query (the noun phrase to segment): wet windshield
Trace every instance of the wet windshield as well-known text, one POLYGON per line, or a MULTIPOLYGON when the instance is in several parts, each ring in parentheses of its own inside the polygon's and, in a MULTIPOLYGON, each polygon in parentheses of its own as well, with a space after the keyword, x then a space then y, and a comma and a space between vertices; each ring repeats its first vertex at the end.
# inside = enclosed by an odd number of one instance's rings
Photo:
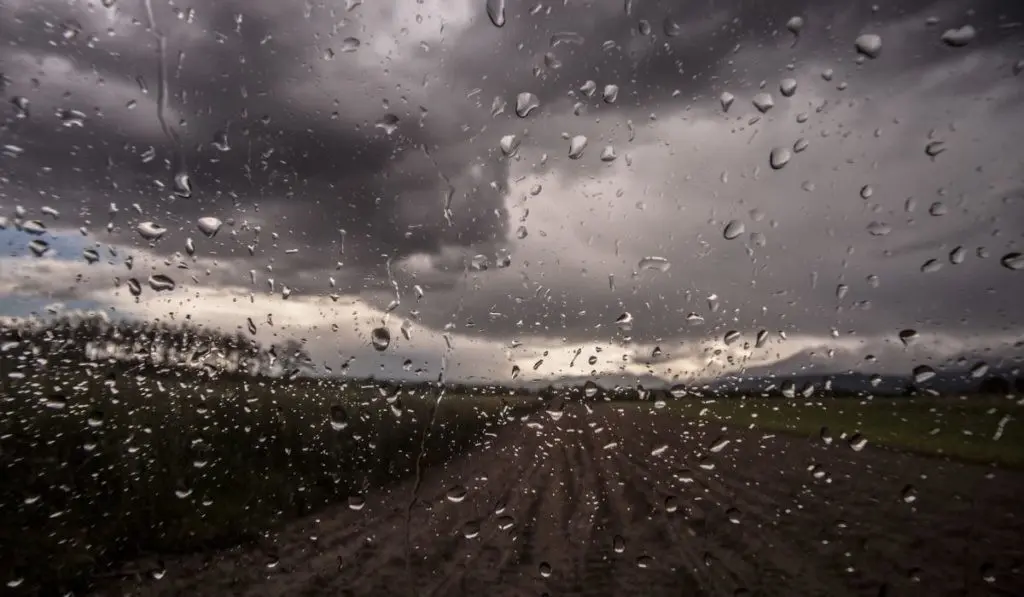
POLYGON ((901 0, 879 3, 627 0, 1 0, 0 17, 0 584, 11 595, 871 595, 1024 595, 1024 375, 1024 237, 1021 137, 1024 133, 1024 7, 1012 2, 901 0))

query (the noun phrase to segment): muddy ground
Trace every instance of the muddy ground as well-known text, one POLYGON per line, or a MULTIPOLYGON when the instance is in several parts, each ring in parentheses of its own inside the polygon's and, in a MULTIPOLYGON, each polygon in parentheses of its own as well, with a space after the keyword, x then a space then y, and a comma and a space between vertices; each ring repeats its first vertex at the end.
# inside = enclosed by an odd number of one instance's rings
POLYGON ((1024 475, 1020 473, 899 453, 869 445, 858 451, 845 440, 768 435, 633 407, 572 405, 556 420, 544 411, 504 428, 486 447, 462 456, 449 466, 423 471, 421 478, 387 489, 373 491, 283 529, 260 546, 139 563, 141 574, 98 592, 102 595, 402 596, 681 595, 845 596, 912 595, 1024 595, 1024 475))

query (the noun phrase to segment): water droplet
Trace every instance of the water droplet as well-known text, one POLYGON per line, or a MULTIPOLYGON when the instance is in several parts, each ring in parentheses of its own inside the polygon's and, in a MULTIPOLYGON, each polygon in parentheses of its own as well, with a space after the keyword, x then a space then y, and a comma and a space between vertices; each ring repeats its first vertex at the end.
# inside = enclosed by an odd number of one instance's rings
POLYGON ((1024 269, 1024 256, 1019 252, 1010 252, 1001 257, 1000 262, 1003 267, 1015 271, 1019 271, 1024 269))
POLYGON ((891 233, 892 229, 891 226, 883 222, 875 221, 868 224, 867 231, 873 236, 886 236, 891 233))
POLYGON ((770 167, 775 170, 780 170, 789 162, 792 157, 792 153, 788 148, 782 147, 776 147, 771 150, 770 155, 770 167))
POLYGON ((822 427, 819 432, 819 436, 822 442, 827 445, 832 445, 833 439, 831 432, 828 427, 822 427))
POLYGON ((735 524, 740 524, 742 517, 742 513, 738 509, 734 508, 729 508, 726 513, 726 516, 730 523, 735 524))
POLYGON ((344 407, 340 405, 332 405, 330 409, 330 416, 329 423, 332 430, 337 431, 341 431, 348 427, 348 416, 344 407))
POLYGON ((989 369, 989 365, 984 362, 978 362, 971 368, 970 373, 971 377, 977 379, 983 377, 988 373, 989 369))
POLYGON ((200 231, 208 237, 212 237, 215 236, 224 223, 221 220, 215 217, 208 217, 200 217, 196 225, 200 231))
POLYGON ((949 256, 949 260, 951 264, 957 265, 961 264, 965 261, 966 257, 966 249, 962 246, 957 246, 950 252, 949 256))
POLYGON ((563 44, 572 45, 582 45, 585 41, 584 37, 579 33, 567 31, 553 33, 550 39, 550 46, 553 48, 563 44))
POLYGON ((858 433, 853 435, 849 438, 848 443, 850 447, 853 451, 860 452, 866 447, 867 443, 867 438, 858 433))
POLYGON ((861 198, 867 200, 873 195, 874 191, 872 185, 865 185, 861 187, 859 194, 861 198))
POLYGON ((848 293, 849 287, 845 284, 839 284, 836 288, 836 296, 838 300, 842 300, 848 293))
POLYGON ((913 376, 915 383, 923 383, 932 379, 937 375, 934 369, 927 365, 918 365, 913 370, 913 376))
POLYGON ((595 382, 591 380, 587 380, 584 385, 583 389, 585 397, 589 399, 594 398, 600 392, 600 388, 595 382))
POLYGON ((87 116, 82 111, 71 109, 62 109, 57 112, 57 116, 60 120, 62 125, 66 127, 83 127, 87 116))
POLYGON ((361 45, 360 39, 353 37, 348 37, 343 39, 340 46, 340 51, 343 53, 351 53, 357 51, 361 45))
POLYGON ((495 27, 503 27, 506 21, 505 12, 506 4, 505 0, 486 0, 486 11, 490 20, 495 27))
POLYGON ((727 92, 723 92, 720 96, 720 103, 724 112, 728 112, 728 111, 735 100, 735 96, 731 93, 727 92))
POLYGON ((731 345, 740 339, 741 335, 740 331, 734 330, 730 330, 725 333, 724 337, 724 341, 726 345, 731 345))
POLYGON ((466 499, 467 491, 465 487, 461 485, 455 485, 448 489, 446 493, 446 499, 452 503, 460 503, 466 499))
POLYGON ((681 34, 681 26, 670 16, 666 16, 663 20, 663 32, 668 37, 675 37, 681 34))
POLYGON ((719 438, 712 443, 708 449, 709 453, 720 453, 731 443, 730 439, 722 437, 723 438, 719 438))
POLYGON ((83 258, 90 264, 98 262, 100 258, 98 251, 94 249, 84 249, 83 252, 83 258))
POLYGON ((583 154, 588 142, 587 136, 582 135, 576 135, 571 138, 570 143, 570 147, 568 155, 570 159, 579 159, 583 154))
POLYGON ((968 45, 976 36, 976 29, 972 26, 968 24, 958 28, 952 28, 945 31, 940 38, 942 42, 951 47, 962 47, 968 45))
POLYGON ((21 223, 20 228, 25 233, 33 235, 43 235, 47 230, 46 224, 39 220, 28 220, 21 223))
POLYGON ((666 258, 658 256, 648 256, 641 259, 638 264, 639 271, 652 270, 661 272, 665 272, 669 270, 671 266, 671 262, 666 258))
POLYGON ((799 35, 805 23, 803 17, 799 16, 793 16, 788 20, 786 24, 786 28, 794 35, 799 35))
POLYGON ((922 273, 934 273, 942 269, 943 263, 936 259, 929 259, 923 264, 920 269, 922 273))
POLYGON ((899 332, 898 336, 903 345, 908 347, 919 339, 919 335, 917 331, 913 329, 904 329, 899 332))
POLYGON ((931 141, 926 145, 925 150, 926 154, 930 157, 935 157, 940 154, 946 151, 945 142, 943 141, 931 141))
POLYGON ((176 284, 173 279, 166 275, 162 274, 154 274, 148 278, 148 284, 153 290, 159 292, 175 290, 176 284))
POLYGON ((602 97, 605 102, 610 104, 616 102, 619 91, 618 85, 612 84, 606 84, 603 90, 602 97))
POLYGON ((358 511, 362 510, 365 506, 366 502, 364 497, 360 494, 356 494, 348 497, 347 503, 348 501, 348 506, 351 510, 358 511))
POLYGON ((795 93, 797 89, 797 81, 793 78, 785 78, 780 83, 780 93, 785 97, 792 97, 795 93))
POLYGON ((875 59, 880 55, 882 48, 882 41, 881 37, 875 34, 862 34, 855 39, 855 48, 858 53, 871 59, 875 59))
POLYGON ((373 329, 371 332, 371 343, 374 349, 378 351, 384 351, 390 346, 391 336, 389 330, 385 327, 379 327, 373 329))
POLYGON ((808 148, 809 144, 807 139, 801 137, 794 142, 793 149, 794 152, 798 153, 802 152, 808 148))
POLYGON ((915 488, 911 485, 906 485, 903 489, 901 493, 901 497, 903 502, 909 504, 915 502, 917 499, 917 492, 915 488))
POLYGON ((745 232, 745 227, 742 221, 734 219, 729 221, 724 229, 723 234, 724 238, 728 240, 732 240, 737 238, 745 232))
POLYGON ((191 178, 187 172, 179 172, 174 176, 173 183, 173 191, 175 195, 181 198, 190 198, 193 193, 191 178))
POLYGON ((515 154, 519 148, 520 142, 519 138, 515 135, 510 134, 502 137, 500 141, 500 148, 505 156, 511 156, 515 154))
POLYGON ((615 535, 613 539, 613 551, 618 554, 624 553, 626 549, 626 542, 624 538, 620 535, 615 535))
POLYGON ((645 569, 649 568, 653 563, 653 558, 646 555, 641 555, 636 560, 636 564, 638 568, 645 569))
POLYGON ((141 295, 142 288, 141 284, 138 279, 134 278, 130 278, 127 282, 127 286, 129 291, 132 295, 137 297, 141 295))
POLYGON ((152 222, 148 221, 139 224, 136 228, 137 232, 147 241, 156 241, 165 234, 166 228, 152 222))
POLYGON ((611 162, 616 160, 618 156, 613 146, 607 144, 603 149, 600 155, 600 160, 603 162, 611 162))
POLYGON ((397 130, 400 120, 397 115, 396 115, 390 113, 386 114, 376 121, 375 127, 383 130, 389 136, 397 130))
POLYGON ((774 107, 774 101, 770 93, 762 92, 755 95, 752 100, 752 103, 757 110, 761 113, 766 113, 774 107))
POLYGON ((475 520, 470 520, 463 525, 462 532, 464 538, 468 539, 472 539, 478 536, 480 532, 480 525, 479 521, 475 520))
POLYGON ((538 570, 541 577, 546 578, 550 577, 552 573, 552 568, 550 564, 546 562, 541 562, 539 565, 538 570))
POLYGON ((651 35, 652 29, 650 22, 646 20, 640 20, 638 24, 638 30, 641 35, 647 36, 651 35))
POLYGON ((230 145, 227 131, 220 130, 216 132, 212 141, 211 144, 214 148, 222 152, 226 152, 230 150, 230 145))
POLYGON ((22 119, 30 117, 30 110, 31 104, 30 100, 22 96, 16 96, 11 99, 11 103, 14 105, 16 112, 16 118, 22 119))
POLYGON ((517 95, 516 105, 515 110, 517 115, 522 118, 526 118, 529 114, 540 106, 539 98, 534 94, 530 92, 522 92, 517 95))

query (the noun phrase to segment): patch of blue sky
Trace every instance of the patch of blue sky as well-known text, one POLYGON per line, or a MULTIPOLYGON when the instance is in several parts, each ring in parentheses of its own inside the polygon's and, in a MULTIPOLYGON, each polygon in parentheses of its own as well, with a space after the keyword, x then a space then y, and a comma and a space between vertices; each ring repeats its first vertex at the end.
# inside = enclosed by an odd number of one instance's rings
POLYGON ((42 239, 48 243, 52 251, 52 258, 64 260, 81 260, 83 250, 94 246, 95 240, 81 235, 78 231, 70 230, 49 231, 41 235, 32 235, 17 229, 11 222, 6 229, 0 229, 0 250, 4 255, 15 256, 32 256, 28 244, 34 239, 42 239))

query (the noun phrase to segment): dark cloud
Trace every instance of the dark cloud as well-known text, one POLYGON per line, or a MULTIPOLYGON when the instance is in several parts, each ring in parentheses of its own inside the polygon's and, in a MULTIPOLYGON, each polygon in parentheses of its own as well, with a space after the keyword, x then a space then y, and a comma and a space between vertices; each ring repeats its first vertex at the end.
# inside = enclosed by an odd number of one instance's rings
MULTIPOLYGON (((884 337, 902 326, 935 329, 951 335, 1002 335, 1020 328, 1014 306, 1023 284, 997 260, 1019 244, 1024 218, 1011 131, 1024 103, 1013 73, 1024 9, 994 0, 973 5, 911 0, 873 8, 867 3, 709 1, 697 2, 637 1, 628 16, 622 2, 508 3, 507 24, 496 29, 476 2, 467 22, 461 6, 367 3, 349 12, 341 2, 303 8, 302 3, 217 2, 190 15, 154 0, 156 22, 166 37, 168 139, 156 118, 159 72, 155 42, 142 4, 118 2, 115 10, 60 3, 13 3, 0 9, 8 43, 0 51, 5 97, 26 96, 33 102, 29 119, 6 103, 3 140, 24 150, 17 158, 1 157, 0 208, 51 206, 61 209, 61 226, 86 226, 104 243, 128 244, 167 257, 184 250, 186 236, 218 264, 198 285, 246 285, 250 268, 306 294, 355 294, 382 309, 395 297, 385 264, 404 298, 401 312, 415 309, 422 325, 500 341, 524 336, 571 344, 623 340, 668 346, 720 339, 727 330, 777 329, 818 337, 884 337), (768 150, 805 137, 810 147, 778 173, 768 168, 768 150), (881 57, 858 64, 853 39, 870 30, 884 38, 881 57), (964 49, 942 44, 941 31, 969 22, 979 35, 964 49), (143 220, 156 220, 170 231, 150 248, 133 230, 143 220), (516 94, 537 93, 542 107, 524 119, 514 115, 516 94), (763 84, 777 105, 758 120, 750 100, 763 84), (229 221, 216 238, 206 239, 195 227, 203 215, 229 221), (564 134, 590 137, 584 159, 569 160, 564 134), (171 181, 184 167, 194 185, 191 198, 175 197, 171 181), (671 260, 668 272, 634 271, 647 254, 671 260), (731 218, 745 221, 744 237, 726 242, 720 231, 731 218), (67 126, 54 114, 64 108, 85 112, 84 126, 67 126), (511 133, 523 140, 517 156, 505 157, 498 141, 511 133), (791 100, 778 93, 779 79, 793 76, 800 86, 791 100), (886 221, 894 233, 880 239, 865 232, 871 221, 886 221), (923 148, 931 139, 945 140, 948 150, 930 161, 923 148), (963 265, 948 264, 948 252, 962 244, 970 256, 963 265), (919 269, 928 258, 947 261, 942 271, 923 275, 919 269), (632 330, 617 330, 613 320, 625 311, 634 316, 632 330), (612 164, 598 160, 605 143, 622 155, 612 164), (104 233, 111 202, 119 206, 113 234, 104 233), (600 97, 606 83, 620 86, 615 104, 600 97), (934 200, 951 209, 942 219, 926 214, 934 200), (797 14, 806 20, 797 38, 785 26, 797 14), (724 114, 718 97, 726 89, 738 99, 724 114), (877 188, 870 201, 856 194, 865 183, 877 188), (508 104, 503 114, 491 116, 495 96, 508 104), (587 79, 598 85, 592 98, 579 91, 587 79), (428 293, 421 302, 410 299, 417 283, 428 293), (360 40, 358 51, 343 52, 350 36, 360 40), (903 208, 910 195, 919 202, 912 214, 903 208), (545 189, 535 196, 524 189, 535 181, 545 189)), ((47 292, 47 283, 23 281, 20 292, 47 292)))

